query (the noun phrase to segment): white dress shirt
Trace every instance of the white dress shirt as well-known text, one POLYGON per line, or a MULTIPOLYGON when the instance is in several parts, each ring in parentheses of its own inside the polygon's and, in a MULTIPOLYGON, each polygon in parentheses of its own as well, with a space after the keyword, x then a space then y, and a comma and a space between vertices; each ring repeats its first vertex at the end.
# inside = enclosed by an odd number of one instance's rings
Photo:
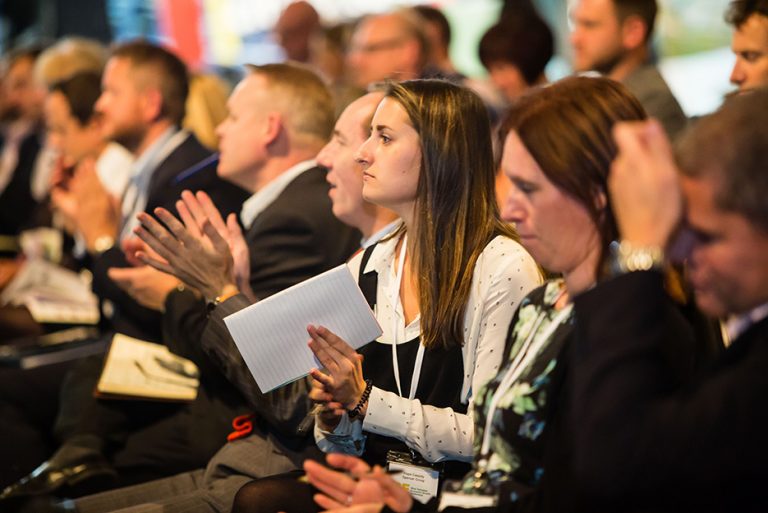
POLYGON ((268 183, 268 184, 257 191, 244 202, 241 208, 240 218, 243 225, 247 230, 256 218, 262 212, 274 202, 291 182, 304 172, 316 167, 316 160, 308 160, 299 163, 293 166, 268 183))
POLYGON ((150 181, 157 168, 173 151, 185 141, 190 134, 183 130, 178 130, 174 127, 170 127, 163 132, 153 144, 137 157, 132 166, 131 174, 122 199, 122 223, 120 231, 120 240, 130 237, 134 228, 139 224, 136 216, 146 209, 147 198, 150 181))
POLYGON ((133 155, 126 149, 122 146, 113 142, 109 142, 99 155, 95 163, 96 171, 102 184, 112 196, 118 199, 122 197, 125 192, 131 173, 134 160, 133 155))
MULTIPOLYGON (((523 296, 542 283, 540 273, 532 257, 517 242, 499 235, 486 246, 476 263, 464 319, 463 368, 461 399, 468 407, 469 414, 458 413, 448 408, 437 408, 373 386, 364 422, 359 419, 353 421, 345 414, 333 433, 325 432, 315 425, 315 437, 320 449, 327 452, 363 453, 364 430, 398 439, 432 462, 448 459, 470 461, 473 456, 473 430, 472 408, 473 392, 498 373, 503 354, 508 326, 515 311, 523 296), (410 420, 406 423, 391 411, 406 411, 410 420)), ((395 249, 399 238, 382 241, 373 251, 364 272, 377 271, 378 279, 375 315, 383 330, 382 336, 373 343, 402 344, 420 335, 420 315, 406 326, 396 278, 395 249), (392 297, 399 299, 392 305, 392 297)), ((353 276, 358 277, 363 254, 358 254, 348 264, 353 276)))

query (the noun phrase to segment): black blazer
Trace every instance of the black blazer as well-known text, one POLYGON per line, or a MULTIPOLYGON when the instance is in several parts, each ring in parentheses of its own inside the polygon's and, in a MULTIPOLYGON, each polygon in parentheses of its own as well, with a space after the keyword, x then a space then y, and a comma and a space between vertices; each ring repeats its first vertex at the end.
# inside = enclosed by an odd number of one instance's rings
MULTIPOLYGON (((181 144, 162 161, 152 175, 148 189, 146 211, 151 213, 156 207, 163 207, 176 214, 175 204, 184 190, 206 190, 224 216, 237 211, 248 195, 245 191, 219 178, 216 174, 216 166, 212 164, 181 182, 176 183, 176 176, 211 155, 210 151, 200 144, 194 135, 190 134, 181 144)), ((139 338, 157 341, 161 340, 161 315, 140 305, 114 283, 107 275, 107 270, 111 267, 128 267, 123 251, 118 247, 113 248, 94 258, 91 265, 94 277, 93 284, 94 292, 103 300, 107 300, 113 305, 114 314, 111 320, 112 329, 139 338)))
POLYGON ((223 321, 225 317, 250 305, 250 301, 244 295, 238 295, 224 302, 212 312, 202 340, 203 348, 231 382, 245 398, 247 405, 256 415, 259 428, 256 436, 267 438, 287 456, 300 465, 304 458, 309 457, 315 458, 321 454, 314 441, 313 432, 313 418, 306 419, 313 404, 308 395, 310 389, 308 380, 303 379, 295 381, 266 394, 261 393, 232 339, 223 321))
POLYGON ((29 222, 32 215, 38 205, 37 201, 32 197, 31 186, 31 181, 38 154, 41 148, 41 136, 39 131, 33 131, 20 142, 18 150, 18 160, 11 179, 0 195, 0 235, 17 235, 29 222))
POLYGON ((759 321, 733 342, 712 367, 691 384, 679 384, 663 354, 677 343, 675 331, 670 328, 660 273, 638 272, 612 279, 575 299, 578 336, 573 357, 574 406, 572 412, 575 469, 578 487, 586 493, 592 511, 768 511, 768 494, 765 484, 768 474, 768 409, 765 402, 768 395, 768 319, 759 321))

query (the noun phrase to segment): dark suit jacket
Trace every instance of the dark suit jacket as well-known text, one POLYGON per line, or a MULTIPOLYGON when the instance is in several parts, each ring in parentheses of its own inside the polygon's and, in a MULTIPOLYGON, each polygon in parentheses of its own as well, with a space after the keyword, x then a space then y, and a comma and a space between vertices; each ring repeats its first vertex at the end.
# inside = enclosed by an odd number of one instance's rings
MULTIPOLYGON (((256 428, 249 438, 263 438, 261 442, 249 441, 252 445, 261 447, 267 445, 290 459, 298 469, 305 458, 321 459, 322 453, 315 444, 313 434, 313 417, 306 417, 313 406, 308 394, 310 388, 307 380, 299 380, 262 395, 232 339, 223 321, 225 317, 250 305, 250 301, 244 295, 238 295, 222 303, 212 312, 202 340, 203 348, 245 398, 248 406, 256 415, 256 428)), ((237 452, 229 451, 224 461, 242 458, 237 452)), ((262 477, 257 473, 251 472, 251 478, 262 477)), ((228 466, 238 468, 231 460, 228 466)))
POLYGON ((638 100, 649 115, 659 120, 672 141, 675 140, 687 126, 687 118, 680 105, 656 66, 649 64, 645 64, 631 72, 622 82, 638 100))
MULTIPOLYGON (((176 214, 175 204, 184 190, 206 190, 224 216, 237 211, 248 195, 244 190, 220 179, 213 164, 177 184, 176 176, 210 155, 210 151, 201 145, 192 133, 186 140, 182 143, 161 162, 153 174, 148 189, 146 211, 151 213, 156 207, 163 207, 176 214)), ((107 270, 111 267, 128 267, 123 251, 118 246, 113 248, 94 258, 91 265, 94 277, 94 291, 102 299, 109 300, 114 306, 115 313, 111 320, 113 329, 135 337, 157 341, 161 340, 161 318, 160 314, 141 306, 115 284, 107 275, 107 270)))
MULTIPOLYGON (((246 233, 251 259, 251 285, 258 298, 264 298, 342 263, 359 247, 360 234, 335 218, 332 213, 324 169, 314 168, 303 173, 290 183, 279 197, 257 217, 246 233)), ((291 450, 304 450, 312 436, 294 436, 296 427, 306 415, 310 405, 306 395, 306 383, 300 381, 267 395, 261 393, 222 321, 225 316, 247 306, 250 302, 243 296, 236 296, 215 308, 209 320, 206 316, 204 306, 187 292, 173 292, 167 300, 165 321, 167 341, 172 350, 191 358, 204 366, 213 364, 238 390, 250 408, 258 412, 263 431, 275 434, 279 439, 279 444, 291 450), (182 332, 194 335, 184 338, 182 332), (183 339, 185 347, 178 347, 183 339)))
MULTIPOLYGON (((224 443, 225 439, 220 433, 224 425, 207 417, 196 415, 207 410, 221 418, 228 408, 231 417, 255 409, 258 414, 252 437, 261 437, 252 447, 268 447, 285 455, 298 467, 303 458, 317 452, 309 429, 305 435, 295 436, 296 425, 306 416, 309 406, 305 382, 298 382, 266 396, 260 393, 223 324, 223 315, 249 305, 243 296, 234 297, 215 309, 214 336, 202 335, 208 321, 205 304, 188 291, 169 294, 163 319, 165 344, 173 351, 194 360, 201 369, 201 383, 198 400, 167 418, 178 426, 169 439, 176 439, 179 433, 187 434, 192 447, 224 443), (212 350, 210 359, 204 349, 212 350), (195 423, 188 421, 196 416, 195 423)), ((257 295, 263 298, 344 262, 359 244, 360 234, 341 223, 332 214, 324 169, 314 168, 299 175, 256 219, 246 232, 251 258, 251 285, 257 295)), ((117 456, 116 462, 126 466, 144 462, 138 449, 117 456)), ((219 463, 230 468, 243 468, 241 460, 234 466, 228 458, 237 457, 238 452, 223 450, 219 463)), ((151 445, 146 439, 139 439, 146 446, 151 445)), ((156 447, 151 454, 160 453, 156 447)))
MULTIPOLYGON (((264 298, 342 263, 346 260, 359 245, 360 236, 357 231, 345 225, 333 216, 324 169, 314 167, 298 176, 285 189, 255 220, 245 233, 250 253, 250 283, 257 297, 264 298)), ((163 319, 165 341, 171 350, 204 365, 207 358, 201 350, 200 342, 207 320, 207 314, 203 300, 195 298, 191 292, 175 292, 170 294, 166 302, 166 312, 163 319)))
MULTIPOLYGON (((101 371, 102 355, 78 364, 62 387, 62 403, 58 420, 59 432, 68 437, 85 434, 95 435, 110 442, 107 452, 116 468, 128 479, 150 479, 199 467, 211 457, 225 438, 233 411, 242 411, 241 400, 232 399, 235 393, 227 394, 212 393, 210 386, 202 386, 195 401, 187 405, 133 401, 103 401, 93 398, 91 393, 101 371)), ((183 190, 207 190, 223 214, 238 210, 248 193, 218 178, 213 164, 177 184, 175 177, 211 154, 191 134, 157 167, 150 180, 146 210, 150 212, 159 205, 175 213, 175 204, 183 190)), ((129 266, 122 251, 117 246, 93 259, 94 290, 103 299, 109 300, 115 308, 111 326, 117 331, 148 340, 161 341, 161 315, 141 306, 116 286, 107 275, 108 268, 129 266)), ((210 377, 203 371, 200 382, 207 384, 210 377)), ((217 377, 224 385, 228 385, 223 378, 217 377)))
POLYGON ((37 156, 41 147, 41 136, 39 131, 33 131, 22 140, 19 145, 17 164, 10 181, 0 195, 0 235, 17 235, 28 223, 38 204, 32 197, 31 188, 31 181, 37 156))
MULTIPOLYGON (((216 364, 211 362, 201 349, 200 339, 207 320, 206 306, 190 292, 171 292, 166 302, 166 311, 162 318, 165 344, 174 352, 188 357, 197 363, 201 370, 200 385, 197 399, 190 404, 177 405, 161 403, 150 405, 144 402, 86 401, 77 396, 87 413, 74 430, 75 434, 95 433, 102 437, 114 439, 116 433, 124 433, 120 447, 111 457, 116 467, 131 478, 140 471, 142 479, 151 476, 150 472, 176 473, 202 466, 225 441, 231 418, 250 410, 239 390, 224 377, 216 364)), ((255 291, 263 297, 343 262, 359 240, 358 235, 333 217, 323 172, 317 168, 298 176, 269 207, 264 210, 247 232, 246 237, 251 249, 252 261, 251 281, 255 291)))
POLYGON ((768 391, 768 319, 758 322, 740 336, 702 376, 687 386, 677 382, 662 354, 677 343, 675 331, 670 329, 661 276, 654 272, 637 272, 622 276, 600 285, 575 299, 578 336, 573 358, 574 402, 572 413, 575 439, 575 469, 579 486, 591 501, 591 511, 768 511, 768 494, 766 490, 768 443, 768 408, 764 407, 768 391))

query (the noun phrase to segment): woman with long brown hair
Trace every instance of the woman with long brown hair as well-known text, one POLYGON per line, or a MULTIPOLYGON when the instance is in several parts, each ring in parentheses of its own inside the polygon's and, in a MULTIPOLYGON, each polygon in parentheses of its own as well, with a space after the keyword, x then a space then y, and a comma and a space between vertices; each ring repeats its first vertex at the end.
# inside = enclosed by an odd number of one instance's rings
MULTIPOLYGON (((461 475, 472 455, 473 421, 467 412, 479 387, 498 372, 503 350, 503 333, 521 298, 541 281, 537 266, 516 240, 513 230, 501 221, 494 197, 494 173, 489 120, 481 100, 467 89, 441 81, 419 80, 389 85, 373 119, 370 137, 357 152, 364 174, 364 199, 397 212, 403 224, 388 238, 355 257, 349 264, 384 331, 382 337, 356 352, 336 335, 321 327, 310 327, 311 346, 325 370, 314 370, 312 397, 324 409, 316 418, 315 436, 321 450, 359 455, 371 464, 402 463, 429 479, 439 473, 434 464, 445 462, 444 475, 461 475)), ((311 487, 285 476, 253 482, 239 491, 234 512, 288 511, 303 512, 312 510, 311 487)), ((415 484, 411 487, 427 500, 437 487, 436 479, 419 490, 415 484)))
MULTIPOLYGON (((474 396, 475 448, 473 470, 444 489, 440 508, 461 507, 461 511, 569 511, 574 483, 569 482, 569 455, 566 394, 567 348, 574 335, 573 296, 585 291, 606 275, 604 261, 617 232, 607 195, 607 177, 617 149, 610 132, 616 122, 640 120, 647 116, 637 100, 620 84, 604 78, 572 77, 533 91, 515 102, 502 124, 500 136, 503 143, 502 170, 513 183, 503 210, 503 218, 515 223, 522 243, 543 267, 562 276, 535 290, 524 299, 509 326, 503 368, 474 396)), ((368 464, 334 454, 328 462, 356 474, 371 475, 371 479, 356 481, 312 462, 304 463, 311 483, 326 493, 316 498, 328 510, 355 503, 371 503, 354 511, 371 513, 381 511, 385 505, 399 512, 419 510, 409 495, 393 485, 380 470, 370 471, 368 464)))

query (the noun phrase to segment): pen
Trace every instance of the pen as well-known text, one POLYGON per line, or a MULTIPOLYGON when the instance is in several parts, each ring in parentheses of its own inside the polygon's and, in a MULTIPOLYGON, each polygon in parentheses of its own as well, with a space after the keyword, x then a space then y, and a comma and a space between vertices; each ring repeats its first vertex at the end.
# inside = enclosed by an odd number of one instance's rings
POLYGON ((323 405, 319 403, 316 403, 301 422, 296 429, 296 433, 298 436, 302 436, 306 435, 311 427, 312 427, 315 416, 321 412, 323 408, 323 405))
POLYGON ((188 378, 195 379, 199 379, 199 371, 194 365, 190 365, 188 361, 186 365, 174 359, 165 359, 155 356, 154 359, 157 364, 162 368, 171 372, 188 378))
POLYGON ((185 387, 194 389, 198 389, 198 384, 163 377, 154 375, 147 370, 138 360, 134 360, 133 362, 138 369, 145 378, 151 381, 168 384, 181 387, 185 387))
POLYGON ((177 175, 175 179, 175 183, 177 184, 183 181, 204 169, 210 165, 218 163, 219 159, 219 153, 215 153, 191 166, 177 175))

